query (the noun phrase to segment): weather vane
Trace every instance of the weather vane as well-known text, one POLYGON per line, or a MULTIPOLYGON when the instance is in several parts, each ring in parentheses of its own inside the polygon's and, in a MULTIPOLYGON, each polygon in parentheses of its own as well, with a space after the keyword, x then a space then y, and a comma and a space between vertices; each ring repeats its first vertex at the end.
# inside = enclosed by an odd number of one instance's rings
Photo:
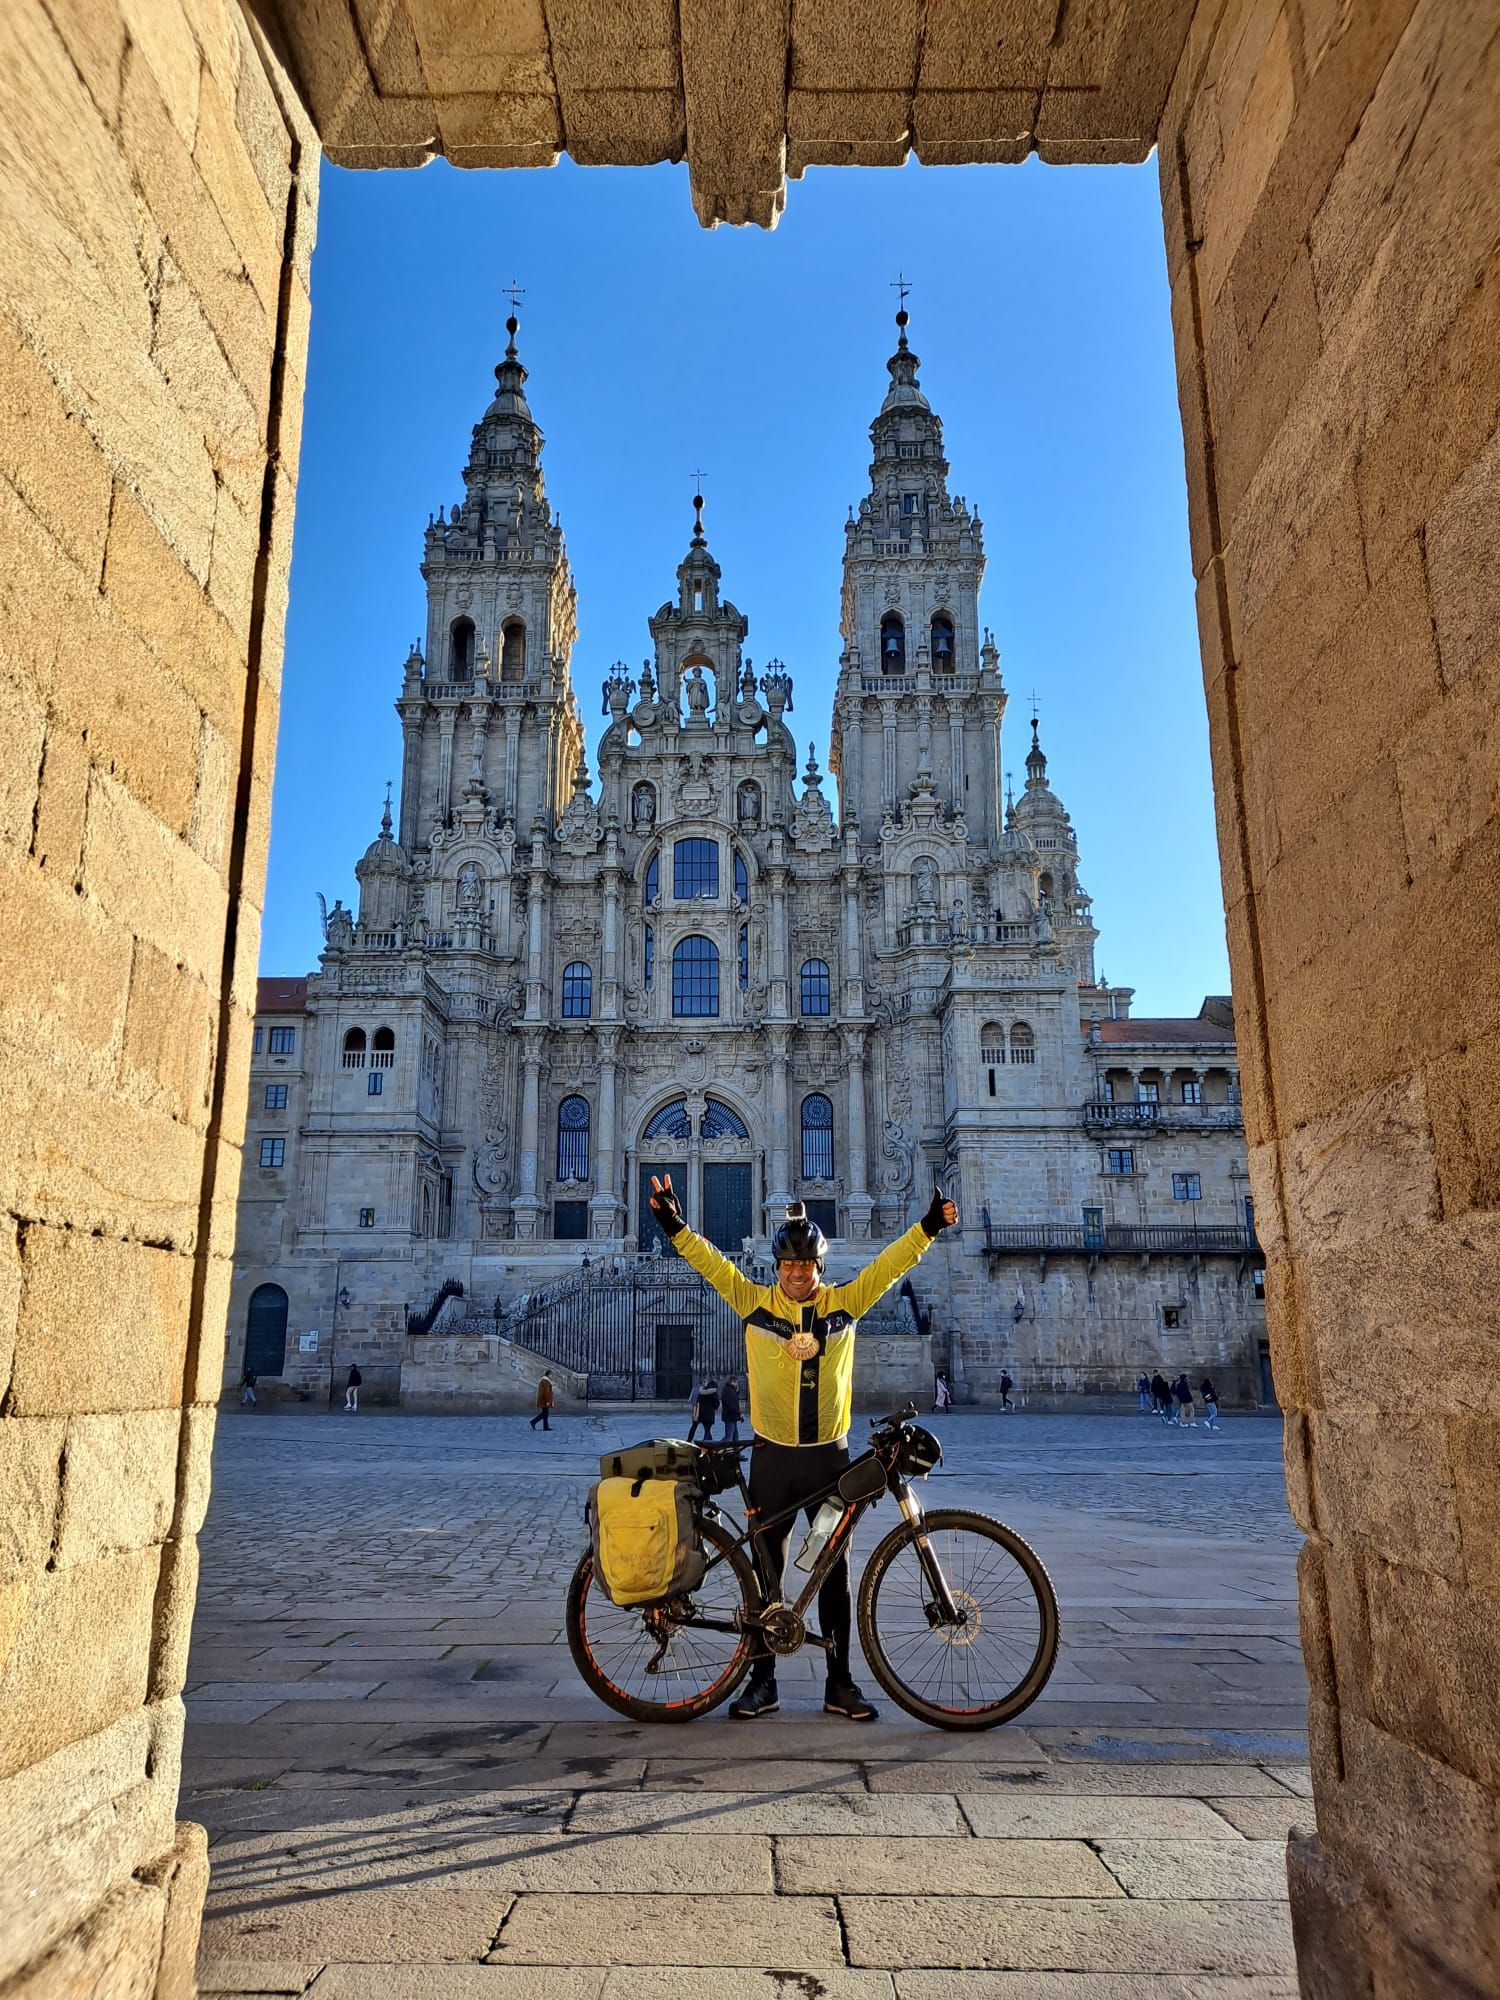
POLYGON ((913 288, 911 282, 904 279, 904 273, 898 271, 898 280, 891 285, 891 289, 897 289, 899 294, 899 308, 904 311, 906 297, 913 288))
POLYGON ((525 296, 524 288, 520 287, 517 281, 513 278, 510 284, 502 288, 504 295, 509 299, 513 315, 518 312, 520 300, 525 296))

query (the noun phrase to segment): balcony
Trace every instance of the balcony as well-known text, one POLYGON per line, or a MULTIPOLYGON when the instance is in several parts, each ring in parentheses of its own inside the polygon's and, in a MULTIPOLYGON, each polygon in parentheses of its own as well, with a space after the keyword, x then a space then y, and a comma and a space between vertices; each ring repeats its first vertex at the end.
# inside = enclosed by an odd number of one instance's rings
POLYGON ((1082 1121, 1088 1130, 1099 1132, 1127 1130, 1136 1132, 1154 1130, 1182 1131, 1199 1130, 1240 1130, 1243 1125, 1243 1107, 1238 1101, 1213 1104, 1168 1104, 1148 1102, 1126 1102, 1090 1101, 1082 1107, 1082 1121))
POLYGON ((1259 1245, 1245 1228, 1211 1224, 1183 1227, 1179 1225, 1106 1225, 1098 1229, 1060 1219, 1054 1221, 1017 1225, 985 1224, 984 1247, 989 1257, 1021 1254, 1098 1256, 1123 1255, 1227 1255, 1258 1258, 1264 1256, 1259 1245))

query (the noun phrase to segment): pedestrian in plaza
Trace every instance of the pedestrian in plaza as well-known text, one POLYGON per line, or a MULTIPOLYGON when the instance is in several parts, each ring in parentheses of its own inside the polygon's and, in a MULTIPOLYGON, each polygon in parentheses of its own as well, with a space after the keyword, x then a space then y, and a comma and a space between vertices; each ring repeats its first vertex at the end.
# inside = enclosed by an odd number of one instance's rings
POLYGON ((1151 1379, 1143 1372, 1136 1384, 1139 1408, 1142 1413, 1150 1413, 1155 1406, 1151 1379))
POLYGON ((1178 1406, 1178 1423, 1180 1427, 1197 1427, 1194 1411, 1193 1393, 1184 1371, 1179 1376, 1173 1387, 1173 1393, 1178 1406))
POLYGON ((345 1410, 354 1412, 358 1411, 358 1393, 363 1378, 357 1364, 351 1364, 347 1376, 345 1410))
POLYGON ((693 1442, 698 1428, 702 1428, 705 1442, 711 1442, 714 1423, 718 1414, 720 1402, 716 1381, 706 1377, 695 1399, 693 1420, 689 1430, 688 1443, 693 1442))
POLYGON ((1205 1413, 1204 1421, 1206 1430, 1216 1431, 1220 1430, 1218 1400, 1216 1390, 1210 1378, 1204 1378, 1201 1384, 1201 1396, 1205 1413))
POLYGON ((939 1371, 936 1376, 934 1396, 933 1413, 946 1414, 952 1406, 952 1396, 945 1371, 939 1371))
POLYGON ((241 1400, 242 1406, 246 1404, 254 1406, 257 1401, 255 1391, 257 1378, 248 1361, 243 1370, 241 1378, 242 1395, 241 1400))
POLYGON ((1010 1399, 1010 1392, 1014 1385, 1013 1378, 1007 1373, 1002 1373, 1000 1384, 1002 1403, 1002 1411, 1011 1411, 1014 1407, 1010 1399))
POLYGON ((723 1386, 721 1405, 721 1413, 723 1424, 723 1440, 727 1442, 737 1442, 742 1412, 739 1389, 736 1378, 727 1378, 723 1386))
POLYGON ((1163 1423, 1169 1424, 1174 1421, 1174 1408, 1171 1387, 1159 1369, 1153 1375, 1150 1383, 1155 1412, 1163 1423))
POLYGON ((536 1395, 536 1410, 528 1426, 534 1430, 539 1421, 545 1431, 550 1431, 550 1414, 554 1404, 554 1390, 550 1372, 544 1372, 538 1385, 536 1395))

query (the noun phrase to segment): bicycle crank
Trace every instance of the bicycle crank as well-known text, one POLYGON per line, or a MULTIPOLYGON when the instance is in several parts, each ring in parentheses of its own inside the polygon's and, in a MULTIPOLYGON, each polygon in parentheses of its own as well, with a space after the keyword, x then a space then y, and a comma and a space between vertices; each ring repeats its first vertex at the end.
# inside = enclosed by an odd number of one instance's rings
POLYGON ((776 1603, 767 1608, 760 1622, 766 1645, 772 1654, 782 1658, 796 1653, 805 1643, 806 1631, 804 1620, 793 1608, 783 1603, 776 1603))

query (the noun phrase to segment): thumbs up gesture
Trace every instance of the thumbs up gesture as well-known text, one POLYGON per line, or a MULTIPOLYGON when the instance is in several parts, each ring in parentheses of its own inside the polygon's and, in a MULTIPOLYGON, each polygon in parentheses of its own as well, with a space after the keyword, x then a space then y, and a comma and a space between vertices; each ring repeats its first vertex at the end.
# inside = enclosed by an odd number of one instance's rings
POLYGON ((940 1185, 935 1184, 931 1203, 928 1210, 921 1219, 922 1225, 929 1237, 935 1239, 943 1228, 955 1226, 959 1217, 956 1204, 944 1195, 940 1185))

